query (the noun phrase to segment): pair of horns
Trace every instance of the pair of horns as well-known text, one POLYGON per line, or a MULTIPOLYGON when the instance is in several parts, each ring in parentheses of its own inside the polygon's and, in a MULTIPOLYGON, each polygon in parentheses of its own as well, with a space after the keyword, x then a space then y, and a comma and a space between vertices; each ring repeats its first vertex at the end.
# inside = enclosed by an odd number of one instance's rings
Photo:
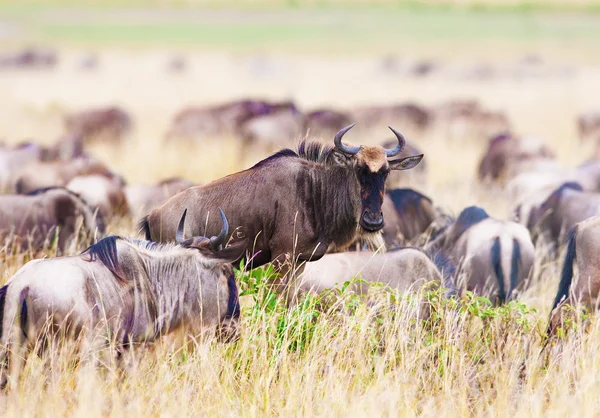
POLYGON ((211 249, 216 251, 225 241, 228 235, 228 231, 229 227, 227 219, 221 208, 218 208, 221 216, 222 224, 222 228, 218 236, 214 236, 209 239, 205 237, 194 237, 186 239, 185 237, 184 230, 185 221, 187 213, 187 209, 185 209, 180 220, 176 234, 176 242, 184 246, 193 246, 208 239, 211 249))
MULTIPOLYGON (((356 125, 352 124, 342 129, 335 135, 334 140, 335 147, 339 150, 345 153, 350 155, 354 155, 358 153, 360 149, 360 146, 348 146, 343 144, 342 141, 343 136, 352 128, 356 125)), ((386 154, 387 158, 397 156, 403 148, 405 144, 405 139, 403 135, 390 126, 388 127, 394 134, 398 140, 398 144, 395 148, 391 149, 385 149, 386 154)))

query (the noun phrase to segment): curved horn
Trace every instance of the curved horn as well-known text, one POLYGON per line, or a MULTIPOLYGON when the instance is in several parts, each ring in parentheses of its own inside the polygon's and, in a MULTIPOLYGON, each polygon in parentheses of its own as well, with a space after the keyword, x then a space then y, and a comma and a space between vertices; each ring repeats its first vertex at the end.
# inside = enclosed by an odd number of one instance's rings
POLYGON ((389 125, 388 127, 394 134, 398 140, 398 145, 394 148, 390 150, 389 149, 385 149, 387 157, 393 157, 399 154, 400 152, 404 147, 406 142, 404 136, 399 132, 389 125))
POLYGON ((227 219, 224 213, 220 207, 219 210, 222 221, 222 229, 218 236, 210 238, 210 245, 213 250, 216 250, 224 241, 227 237, 229 227, 227 219))
POLYGON ((358 153, 361 147, 357 146, 347 146, 342 143, 342 138, 346 132, 347 132, 356 125, 352 124, 344 128, 343 128, 335 135, 334 140, 335 147, 339 150, 347 154, 354 155, 358 153))
POLYGON ((187 207, 183 213, 178 226, 176 234, 176 242, 180 244, 184 244, 185 240, 184 228, 187 211, 187 207))

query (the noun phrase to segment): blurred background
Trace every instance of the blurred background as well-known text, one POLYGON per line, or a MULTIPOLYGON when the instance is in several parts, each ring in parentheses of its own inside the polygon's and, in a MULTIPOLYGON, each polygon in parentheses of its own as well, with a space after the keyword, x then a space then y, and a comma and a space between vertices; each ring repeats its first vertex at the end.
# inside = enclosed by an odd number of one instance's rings
POLYGON ((565 168, 574 166, 595 156, 596 143, 581 125, 581 116, 600 110, 600 0, 456 0, 383 0, 145 1, 141 0, 39 1, 0 1, 0 139, 7 147, 30 141, 50 146, 71 134, 83 135, 86 152, 100 159, 128 183, 151 183, 178 175, 200 184, 247 167, 281 146, 291 146, 306 135, 330 141, 334 132, 352 121, 359 124, 346 138, 353 143, 382 143, 390 138, 389 124, 404 133, 412 146, 425 153, 426 177, 416 179, 421 190, 434 195, 438 204, 457 210, 486 198, 498 203, 488 205, 490 213, 505 215, 507 207, 487 194, 483 197, 475 172, 492 136, 509 131, 512 136, 540 138, 565 168))

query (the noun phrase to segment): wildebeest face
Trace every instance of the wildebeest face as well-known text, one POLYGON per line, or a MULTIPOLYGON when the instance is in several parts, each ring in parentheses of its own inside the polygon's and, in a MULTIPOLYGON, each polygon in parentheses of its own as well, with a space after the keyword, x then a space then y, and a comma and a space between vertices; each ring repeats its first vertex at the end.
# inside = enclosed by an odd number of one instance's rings
POLYGON ((360 227, 367 232, 376 232, 382 229, 384 225, 382 210, 382 205, 385 192, 385 182, 390 170, 400 170, 412 168, 421 161, 423 155, 414 156, 392 161, 388 160, 399 153, 404 145, 405 141, 401 134, 391 128, 398 139, 398 146, 390 151, 380 146, 367 146, 351 147, 341 143, 341 138, 354 124, 339 131, 334 140, 336 147, 337 161, 343 162, 354 170, 360 187, 360 200, 361 208, 359 222, 360 227))

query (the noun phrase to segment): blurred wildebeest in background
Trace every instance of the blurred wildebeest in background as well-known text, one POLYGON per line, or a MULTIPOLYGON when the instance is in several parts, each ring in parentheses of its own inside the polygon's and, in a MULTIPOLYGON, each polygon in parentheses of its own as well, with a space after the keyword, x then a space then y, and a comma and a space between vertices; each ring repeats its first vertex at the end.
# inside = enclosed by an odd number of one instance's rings
POLYGON ((64 161, 36 162, 28 165, 15 176, 14 183, 14 188, 17 193, 27 193, 37 189, 54 186, 65 186, 72 179, 76 176, 98 174, 110 178, 118 177, 101 162, 91 157, 81 157, 70 160, 64 161))
POLYGON ((434 262, 421 250, 409 247, 392 250, 386 253, 360 252, 352 252, 332 254, 327 254, 317 261, 306 264, 302 275, 295 279, 293 285, 293 295, 309 292, 320 292, 342 286, 354 278, 359 278, 367 283, 357 283, 353 286, 352 290, 360 294, 368 293, 370 282, 383 283, 393 289, 404 291, 417 291, 421 285, 433 282, 447 289, 449 294, 456 294, 456 290, 451 274, 442 274, 434 262))
POLYGON ((321 138, 328 138, 332 136, 342 128, 352 123, 351 114, 331 109, 317 109, 306 114, 306 132, 310 137, 321 138))
POLYGON ((87 71, 91 71, 96 70, 99 66, 99 59, 96 53, 89 53, 79 58, 77 65, 79 70, 87 71))
POLYGON ((57 247, 60 252, 64 251, 77 232, 78 219, 83 218, 82 231, 88 236, 92 235, 97 228, 102 233, 104 229, 104 223, 102 218, 95 215, 89 206, 76 194, 63 188, 50 188, 37 190, 27 195, 0 195, 0 236, 4 242, 7 239, 14 239, 18 247, 23 250, 30 248, 38 251, 51 241, 57 233, 57 247))
POLYGON ((180 178, 171 178, 159 182, 153 185, 129 185, 125 186, 125 192, 129 209, 132 218, 137 219, 147 215, 162 204, 171 197, 190 187, 194 186, 193 182, 180 178))
POLYGON ((14 179, 15 173, 22 169, 24 167, 32 163, 38 162, 41 158, 44 152, 42 148, 36 144, 27 142, 14 147, 10 147, 0 144, 0 192, 11 188, 11 183, 14 179))
POLYGON ((269 152, 285 147, 291 146, 306 133, 305 122, 304 116, 291 101, 288 103, 282 103, 277 105, 267 113, 255 116, 249 119, 238 127, 238 131, 243 142, 242 151, 243 156, 249 148, 254 148, 265 149, 269 152))
POLYGON ((34 47, 30 47, 13 53, 4 53, 0 55, 0 69, 47 69, 55 67, 58 60, 56 52, 52 50, 34 47))
POLYGON ((451 140, 463 140, 466 138, 474 139, 488 138, 503 132, 509 132, 511 127, 507 116, 502 112, 484 110, 476 100, 455 100, 442 103, 433 110, 433 119, 436 126, 446 132, 447 137, 451 140))
POLYGON ((71 132, 63 135, 58 138, 53 145, 48 146, 43 148, 42 161, 68 160, 84 156, 84 136, 80 133, 71 132))
POLYGON ((553 333, 558 327, 563 325, 562 306, 580 304, 593 312, 598 309, 598 298, 600 290, 600 260, 598 256, 600 252, 600 216, 593 216, 577 224, 570 230, 567 242, 567 249, 561 274, 561 278, 552 308, 549 327, 549 333, 553 333), (574 282, 574 268, 575 262, 578 268, 576 280, 574 282))
POLYGON ((129 215, 129 210, 125 193, 122 179, 115 177, 108 177, 96 174, 76 176, 67 183, 66 188, 81 196, 92 209, 98 210, 102 217, 108 221, 115 217, 123 217, 129 215))
POLYGON ((561 239, 566 231, 568 231, 578 223, 590 217, 600 215, 600 193, 590 192, 584 191, 581 185, 575 182, 567 182, 552 192, 546 200, 538 207, 531 210, 527 225, 530 230, 538 232, 552 243, 557 245, 561 243, 561 239))
POLYGON ((231 264, 245 249, 244 243, 223 249, 218 248, 227 234, 226 221, 219 238, 194 237, 185 240, 180 229, 177 234, 179 245, 169 244, 160 245, 152 242, 114 236, 106 238, 91 246, 80 255, 30 261, 18 271, 0 291, 0 331, 2 347, 0 358, 4 368, 8 349, 21 341, 20 333, 24 335, 27 343, 33 345, 48 329, 75 338, 82 332, 90 333, 103 332, 103 339, 88 334, 88 340, 104 344, 108 341, 116 341, 120 349, 127 348, 132 344, 153 340, 183 327, 186 335, 197 337, 207 332, 214 332, 224 341, 229 341, 236 337, 240 313, 239 295, 231 264), (18 317, 20 328, 15 332, 15 322, 18 317))
POLYGON ((534 260, 534 247, 527 229, 520 224, 493 219, 481 208, 473 206, 464 209, 456 220, 439 233, 427 246, 429 251, 440 251, 450 257, 459 268, 461 273, 456 280, 461 287, 487 297, 494 302, 503 303, 514 297, 517 290, 521 288, 532 271, 534 260))
POLYGON ((579 116, 577 121, 580 140, 585 141, 593 141, 600 142, 600 109, 593 110, 583 113, 579 116))
POLYGON ((184 56, 180 54, 177 54, 170 57, 167 61, 166 70, 170 73, 180 73, 186 70, 187 62, 184 56))
POLYGON ((248 238, 250 243, 248 250, 252 256, 252 265, 256 267, 275 260, 284 261, 291 255, 296 262, 320 259, 330 247, 345 248, 360 236, 367 239, 382 229, 384 224, 381 207, 384 196, 386 178, 390 170, 410 169, 420 162, 422 155, 391 161, 404 147, 404 138, 397 131, 398 144, 393 150, 377 146, 350 146, 342 143, 342 137, 354 125, 350 125, 336 133, 333 146, 310 141, 301 143, 298 152, 287 149, 270 156, 249 169, 217 180, 204 186, 192 187, 173 197, 141 221, 141 226, 148 239, 164 242, 174 240, 178 217, 184 207, 190 211, 189 230, 196 236, 200 230, 205 235, 217 231, 217 224, 213 215, 217 207, 222 207, 228 214, 232 226, 238 230, 233 239, 248 238))
POLYGON ((519 138, 507 133, 503 133, 490 139, 488 147, 480 162, 478 170, 478 176, 480 180, 487 180, 496 181, 503 183, 508 180, 523 172, 548 170, 560 168, 553 152, 543 141, 535 138, 519 138))
POLYGON ((393 189, 387 191, 382 207, 383 215, 385 222, 383 230, 383 237, 387 247, 391 247, 410 243, 414 243, 416 239, 426 232, 437 216, 436 211, 430 198, 412 189, 393 189))
POLYGON ((379 105, 367 106, 357 108, 351 111, 351 118, 362 127, 360 128, 369 129, 373 127, 380 126, 386 122, 392 121, 396 124, 414 130, 423 130, 427 128, 432 121, 430 111, 424 107, 411 103, 401 103, 403 104, 379 105))
POLYGON ((236 135, 239 131, 240 127, 247 121, 256 116, 265 115, 283 108, 289 108, 293 103, 289 102, 277 103, 258 100, 245 99, 217 105, 198 107, 192 107, 186 108, 176 114, 166 135, 166 139, 201 139, 212 136, 221 135, 236 135))
POLYGON ((67 133, 77 133, 83 136, 86 142, 90 142, 96 140, 107 140, 117 142, 121 141, 126 134, 132 129, 132 117, 124 110, 115 106, 91 109, 65 115, 64 126, 67 133))

